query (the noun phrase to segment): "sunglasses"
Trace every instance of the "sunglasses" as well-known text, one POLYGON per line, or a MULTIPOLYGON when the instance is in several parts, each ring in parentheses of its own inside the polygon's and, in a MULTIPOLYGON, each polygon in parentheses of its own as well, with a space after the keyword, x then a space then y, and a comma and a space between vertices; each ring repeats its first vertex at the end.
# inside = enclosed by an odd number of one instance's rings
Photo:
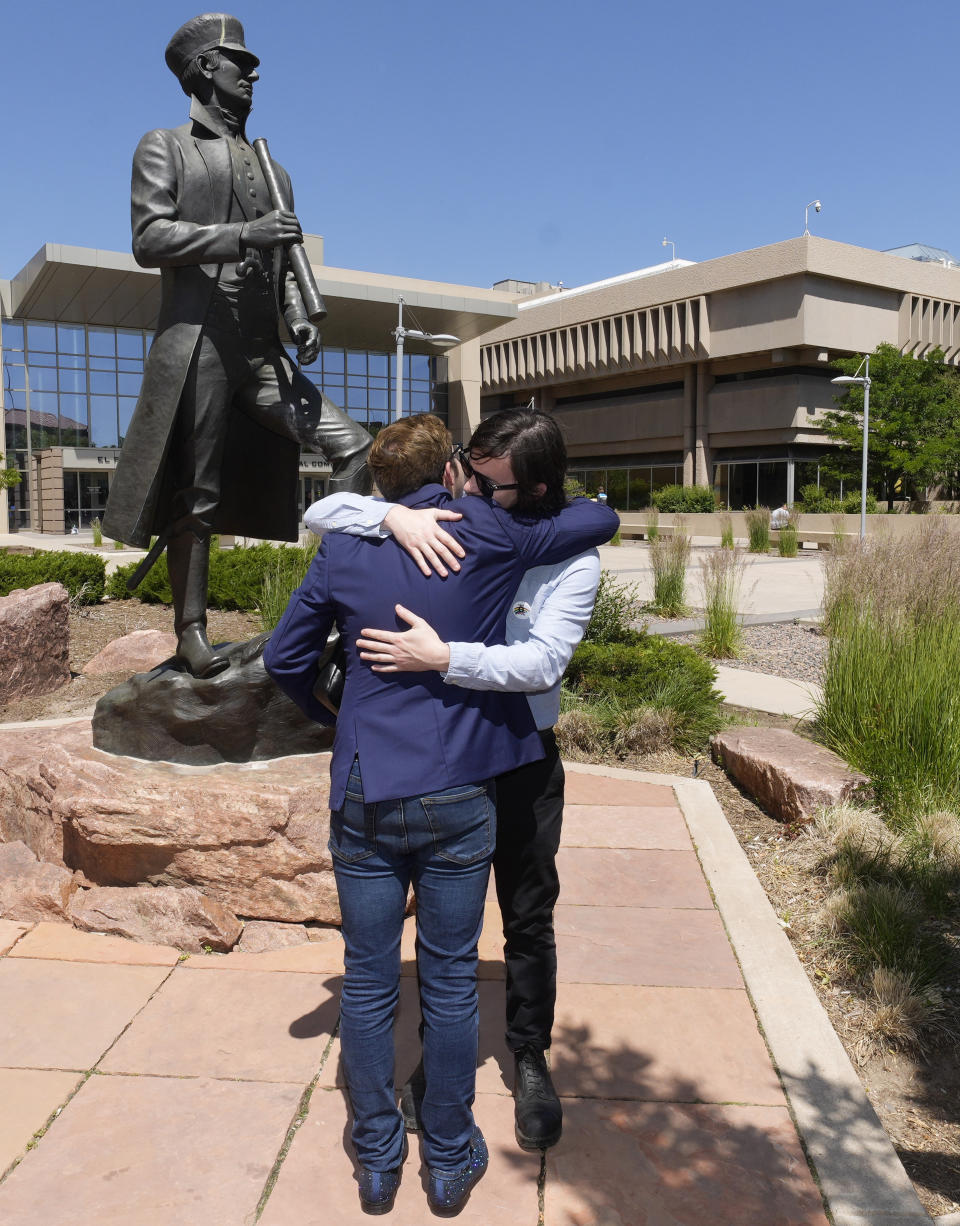
POLYGON ((498 483, 476 470, 471 463, 468 451, 461 445, 455 443, 451 456, 459 462, 467 478, 474 478, 480 492, 484 497, 492 498, 495 492, 503 490, 507 491, 520 489, 520 483, 498 483))

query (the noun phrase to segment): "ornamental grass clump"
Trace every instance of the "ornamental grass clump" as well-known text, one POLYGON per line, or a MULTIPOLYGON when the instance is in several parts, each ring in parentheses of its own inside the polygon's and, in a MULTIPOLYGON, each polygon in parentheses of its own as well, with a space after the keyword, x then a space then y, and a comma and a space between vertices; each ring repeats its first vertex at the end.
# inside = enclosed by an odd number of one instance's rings
POLYGON ((870 777, 883 814, 895 823, 910 823, 917 812, 960 808, 960 539, 947 531, 942 521, 929 519, 909 539, 871 538, 830 554, 827 561, 824 606, 829 645, 816 721, 821 739, 850 764, 870 777))
POLYGON ((727 550, 733 550, 735 545, 732 516, 728 513, 724 513, 720 518, 721 533, 720 548, 727 550))
POLYGON ((770 546, 770 511, 768 507, 758 506, 745 512, 745 517, 748 534, 748 547, 750 553, 765 554, 769 552, 770 546))
POLYGON ((799 540, 798 526, 799 514, 794 508, 788 512, 789 517, 786 523, 781 526, 778 532, 778 551, 780 556, 792 558, 798 556, 799 540))
POLYGON ((864 1005, 863 1042, 866 1048, 877 1041, 919 1050, 945 1035, 951 1022, 944 1009, 944 990, 950 990, 957 971, 956 955, 951 938, 957 919, 957 889, 960 884, 960 815, 945 811, 922 813, 894 829, 879 812, 847 802, 819 811, 815 831, 830 848, 821 865, 835 889, 822 910, 831 943, 844 960, 864 1005))
POLYGON ((690 553, 690 538, 678 528, 675 534, 665 539, 659 537, 651 542, 651 558, 654 577, 653 609, 666 617, 679 617, 688 611, 685 602, 686 570, 690 553))
POLYGON ((743 635, 738 609, 744 566, 742 554, 722 549, 709 551, 702 559, 700 577, 702 589, 705 623, 699 639, 700 648, 712 658, 731 658, 739 656, 742 646, 743 635))

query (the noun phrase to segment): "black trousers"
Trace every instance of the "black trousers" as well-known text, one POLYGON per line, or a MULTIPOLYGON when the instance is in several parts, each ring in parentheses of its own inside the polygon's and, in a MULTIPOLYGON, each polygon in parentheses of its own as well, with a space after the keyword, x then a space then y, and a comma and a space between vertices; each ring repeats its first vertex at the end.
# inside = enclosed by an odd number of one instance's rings
POLYGON ((497 844, 493 863, 496 888, 503 923, 506 972, 506 1042, 513 1052, 528 1044, 541 1049, 550 1047, 555 1008, 557 959, 552 914, 560 891, 556 860, 560 840, 564 794, 564 774, 553 729, 541 732, 546 758, 497 777, 497 844))

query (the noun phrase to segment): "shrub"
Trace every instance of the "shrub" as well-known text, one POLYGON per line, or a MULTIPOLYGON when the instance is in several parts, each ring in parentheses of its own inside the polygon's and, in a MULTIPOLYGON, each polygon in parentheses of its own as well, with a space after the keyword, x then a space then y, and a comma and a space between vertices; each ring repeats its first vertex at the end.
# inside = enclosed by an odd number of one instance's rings
MULTIPOLYGON (((811 513, 845 513, 850 514, 859 513, 861 508, 861 489, 848 490, 841 499, 838 495, 832 494, 814 484, 808 484, 801 488, 797 504, 800 510, 811 513)), ((878 504, 875 496, 869 489, 867 493, 866 508, 868 513, 878 513, 878 504)))
POLYGON ((619 582, 610 570, 602 570, 592 616, 584 635, 583 642, 606 643, 634 643, 640 636, 631 624, 641 613, 643 605, 637 594, 637 585, 619 582))
POLYGON ((164 552, 152 567, 136 589, 132 593, 127 587, 127 582, 140 564, 136 562, 116 567, 107 580, 106 595, 111 599, 120 600, 135 598, 145 603, 158 604, 172 604, 172 593, 169 582, 166 554, 164 552))
POLYGON ((651 499, 653 506, 663 513, 697 513, 714 512, 716 508, 716 500, 713 489, 708 486, 695 486, 667 485, 653 492, 651 499))
POLYGON ((811 513, 834 513, 840 511, 840 499, 815 484, 808 484, 801 488, 797 504, 800 510, 811 513))
POLYGON ((745 512, 745 517, 748 534, 748 548, 750 553, 765 554, 769 552, 770 544, 770 510, 766 507, 758 506, 745 512))
POLYGON ((49 582, 60 582, 74 602, 86 605, 99 603, 103 599, 105 583, 105 564, 101 557, 89 554, 66 551, 41 551, 31 555, 0 553, 0 595, 6 595, 19 588, 28 588, 49 582))
POLYGON ((701 579, 705 616, 705 624, 700 636, 700 647, 710 656, 716 658, 728 658, 739 656, 743 637, 738 612, 739 597, 743 574, 743 556, 725 549, 706 553, 701 562, 701 579))
POLYGON ((678 530, 674 535, 665 539, 658 537, 651 541, 651 558, 654 577, 654 587, 652 607, 666 617, 680 617, 687 611, 685 600, 686 569, 690 551, 690 539, 678 530))
MULTIPOLYGON (((266 601, 274 611, 279 604, 278 620, 294 587, 300 582, 316 550, 317 538, 305 546, 274 545, 266 543, 221 551, 217 537, 211 539, 208 605, 212 608, 247 611, 263 610, 266 601), (271 591, 265 597, 265 587, 268 583, 271 591)), ((132 595, 146 603, 173 603, 165 553, 158 560, 132 595)), ((114 570, 108 583, 107 594, 116 599, 130 598, 126 582, 136 569, 137 562, 114 570)))
MULTIPOLYGON (((852 490, 845 493, 839 504, 840 511, 847 514, 859 514, 861 510, 861 490, 852 490)), ((868 514, 878 513, 878 504, 875 495, 868 489, 866 500, 866 510, 868 514)))
POLYGON ((567 672, 567 683, 580 699, 607 706, 613 725, 627 711, 652 710, 660 712, 673 723, 673 742, 679 748, 699 748, 721 725, 720 706, 721 696, 714 688, 716 668, 691 648, 643 631, 635 644, 609 644, 583 643, 576 651, 567 672))

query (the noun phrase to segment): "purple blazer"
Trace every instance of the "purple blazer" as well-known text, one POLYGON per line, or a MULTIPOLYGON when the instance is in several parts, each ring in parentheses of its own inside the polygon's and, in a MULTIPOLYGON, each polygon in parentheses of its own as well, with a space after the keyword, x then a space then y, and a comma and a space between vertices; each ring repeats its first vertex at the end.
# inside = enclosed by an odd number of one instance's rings
MULTIPOLYGON (((364 628, 408 628, 394 613, 398 603, 426 619, 444 640, 504 643, 506 614, 522 574, 532 566, 560 561, 609 540, 620 522, 614 510, 581 498, 554 516, 533 520, 515 517, 490 500, 473 495, 456 501, 463 518, 453 528, 466 552, 460 573, 426 578, 393 538, 372 539, 340 534, 327 534, 302 586, 295 591, 264 652, 264 666, 279 686, 311 717, 328 725, 334 718, 312 695, 318 662, 334 621, 346 646, 346 679, 331 760, 330 807, 340 809, 354 755, 359 757, 365 800, 371 802, 428 794, 458 785, 482 781, 541 757, 542 748, 524 695, 446 686, 438 672, 378 674, 359 658, 355 645, 364 628)), ((398 501, 409 507, 445 506, 451 499, 442 486, 430 484, 398 501)))

